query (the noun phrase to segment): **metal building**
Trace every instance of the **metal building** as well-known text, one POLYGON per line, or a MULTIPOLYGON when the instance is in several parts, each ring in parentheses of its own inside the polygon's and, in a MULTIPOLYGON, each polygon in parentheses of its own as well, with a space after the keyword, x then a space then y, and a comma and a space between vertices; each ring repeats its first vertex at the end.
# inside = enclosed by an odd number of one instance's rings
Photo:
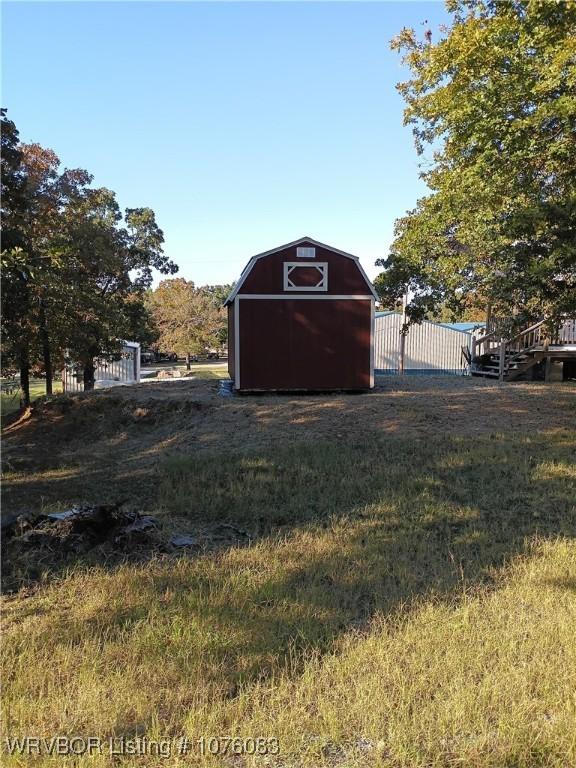
POLYGON ((442 324, 427 321, 409 326, 407 334, 402 338, 401 332, 403 323, 402 314, 394 312, 378 312, 375 318, 375 374, 380 375, 403 373, 413 375, 447 374, 462 375, 468 373, 468 366, 463 348, 471 349, 472 333, 455 329, 442 324))
POLYGON ((227 300, 229 329, 229 372, 236 391, 344 390, 362 390, 374 387, 373 329, 376 294, 357 257, 306 237, 252 257, 227 300))

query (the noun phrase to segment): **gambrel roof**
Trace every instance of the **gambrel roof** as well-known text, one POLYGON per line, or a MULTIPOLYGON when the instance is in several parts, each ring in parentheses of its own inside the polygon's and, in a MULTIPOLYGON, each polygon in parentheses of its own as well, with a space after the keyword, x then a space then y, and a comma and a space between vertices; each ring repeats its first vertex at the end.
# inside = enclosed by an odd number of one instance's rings
POLYGON ((248 262, 241 274, 239 279, 226 300, 225 305, 230 304, 235 298, 251 271, 256 262, 261 259, 291 247, 298 246, 304 243, 321 248, 355 261, 358 268, 365 282, 369 292, 376 301, 380 299, 367 276, 360 262, 358 257, 333 247, 320 242, 310 237, 302 237, 296 240, 259 254, 252 257, 248 262))

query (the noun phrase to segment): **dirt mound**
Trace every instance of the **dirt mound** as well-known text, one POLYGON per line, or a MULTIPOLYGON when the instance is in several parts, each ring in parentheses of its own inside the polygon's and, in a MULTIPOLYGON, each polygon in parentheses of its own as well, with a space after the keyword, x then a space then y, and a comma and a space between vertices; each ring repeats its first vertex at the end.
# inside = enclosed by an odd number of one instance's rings
MULTIPOLYGON (((209 399, 205 396, 195 397, 193 393, 180 389, 179 393, 162 391, 162 385, 140 389, 125 387, 121 392, 99 391, 62 395, 52 398, 41 398, 33 404, 26 416, 5 429, 5 435, 9 443, 11 435, 50 430, 54 430, 54 436, 66 440, 77 438, 81 440, 90 439, 141 424, 160 424, 172 419, 178 420, 187 415, 209 408, 209 399)), ((175 387, 180 382, 174 382, 163 387, 175 387)), ((188 382, 182 382, 185 386, 189 386, 188 382)))
POLYGON ((120 390, 73 394, 40 399, 26 416, 4 430, 3 437, 4 504, 7 511, 18 513, 30 508, 30 491, 36 505, 56 502, 69 506, 79 498, 110 504, 120 495, 147 497, 153 492, 153 469, 163 452, 170 447, 182 448, 190 444, 196 431, 209 419, 216 405, 217 385, 199 388, 191 381, 127 387, 120 390), (114 482, 120 484, 120 490, 114 490, 114 482))

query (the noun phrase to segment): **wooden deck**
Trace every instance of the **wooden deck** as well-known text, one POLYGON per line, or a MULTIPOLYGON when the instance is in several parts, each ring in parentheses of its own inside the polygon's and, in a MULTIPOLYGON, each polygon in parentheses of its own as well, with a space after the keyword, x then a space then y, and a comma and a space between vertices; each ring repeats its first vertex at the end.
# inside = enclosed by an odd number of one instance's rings
POLYGON ((567 318, 551 328, 548 319, 543 319, 526 328, 511 338, 501 338, 496 327, 474 342, 471 358, 471 375, 497 378, 501 381, 544 379, 546 381, 561 381, 567 378, 576 378, 576 319, 567 318))

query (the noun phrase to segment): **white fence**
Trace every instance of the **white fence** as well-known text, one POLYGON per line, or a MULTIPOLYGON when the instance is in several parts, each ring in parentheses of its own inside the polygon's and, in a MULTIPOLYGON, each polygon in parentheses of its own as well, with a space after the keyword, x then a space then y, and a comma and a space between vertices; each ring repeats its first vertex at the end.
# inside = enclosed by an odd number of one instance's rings
POLYGON ((470 349, 472 334, 427 321, 409 326, 403 342, 401 333, 402 325, 402 315, 394 312, 378 314, 375 319, 375 373, 379 375, 403 373, 414 375, 444 374, 463 375, 468 374, 468 365, 462 347, 470 349))
MULTIPOLYGON (((140 382, 140 344, 133 342, 123 342, 120 352, 114 355, 107 355, 95 359, 95 388, 100 389, 125 384, 131 384, 140 382)), ((62 373, 63 391, 68 392, 80 392, 84 390, 83 375, 83 367, 73 361, 68 360, 62 373)))

